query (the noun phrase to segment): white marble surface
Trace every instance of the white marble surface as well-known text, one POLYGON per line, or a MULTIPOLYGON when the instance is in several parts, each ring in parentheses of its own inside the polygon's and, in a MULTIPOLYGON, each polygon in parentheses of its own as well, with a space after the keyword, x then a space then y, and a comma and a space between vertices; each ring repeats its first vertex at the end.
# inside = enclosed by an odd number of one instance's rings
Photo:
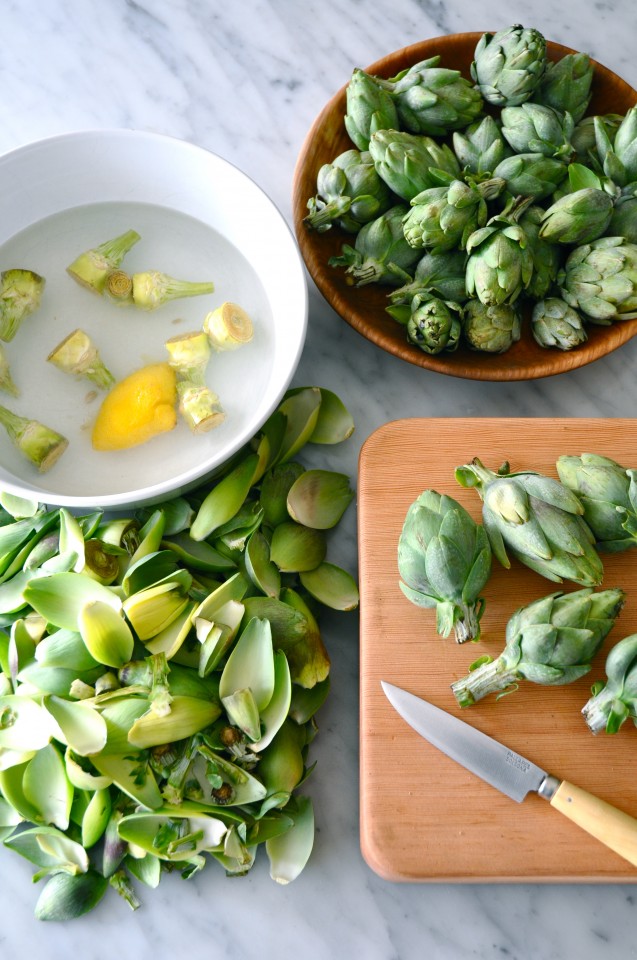
MULTIPOLYGON (((353 70, 411 42, 449 32, 494 29, 516 22, 538 27, 550 38, 586 51, 637 86, 634 46, 637 24, 633 0, 576 0, 469 4, 464 0, 234 0, 2 0, 0 70, 0 152, 48 136, 82 129, 123 127, 161 132, 207 147, 241 167, 268 192, 289 220, 294 161, 313 118, 353 70)), ((511 960, 637 956, 635 941, 637 886, 455 885, 390 884, 376 876, 360 857, 358 827, 358 640, 356 615, 325 618, 324 633, 333 661, 331 697, 320 715, 320 732, 312 750, 318 766, 307 786, 315 801, 318 830, 311 862, 298 880, 284 889, 271 881, 263 860, 247 878, 228 880, 212 866, 190 882, 167 876, 157 891, 144 891, 144 906, 134 913, 114 895, 86 918, 67 924, 39 924, 31 916, 38 889, 30 884, 30 865, 0 850, 1 958, 82 956, 85 960, 170 958, 273 958, 391 960, 507 957, 511 960)), ((490 384, 449 379, 400 362, 362 339, 333 313, 310 283, 310 322, 306 348, 294 383, 322 385, 340 393, 356 418, 356 436, 330 456, 333 467, 355 476, 360 445, 376 427, 393 418, 423 415, 634 416, 637 341, 580 371, 532 383, 490 384)), ((334 542, 334 560, 355 570, 355 509, 351 509, 334 542)))

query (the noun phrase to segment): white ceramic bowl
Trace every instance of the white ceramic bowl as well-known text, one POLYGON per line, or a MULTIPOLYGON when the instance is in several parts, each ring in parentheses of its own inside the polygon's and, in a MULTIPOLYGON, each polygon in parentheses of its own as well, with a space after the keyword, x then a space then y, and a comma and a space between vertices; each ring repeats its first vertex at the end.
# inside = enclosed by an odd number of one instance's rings
POLYGON ((0 489, 49 504, 116 509, 154 502, 191 488, 213 472, 254 435, 279 402, 296 369, 304 343, 307 324, 307 291, 304 268, 292 233, 274 204, 253 181, 226 160, 192 144, 153 133, 119 130, 74 133, 33 143, 0 157, 0 271, 24 267, 45 276, 46 285, 40 309, 25 320, 12 342, 2 344, 21 395, 16 399, 0 393, 0 403, 22 415, 42 421, 69 438, 69 448, 50 470, 42 475, 13 445, 0 427, 0 489), (52 349, 77 326, 90 334, 116 380, 147 363, 167 360, 164 341, 180 332, 200 329, 205 314, 227 299, 241 304, 254 319, 254 340, 236 350, 211 355, 207 382, 218 394, 227 414, 224 424, 204 435, 194 436, 184 424, 136 448, 106 453, 91 449, 91 426, 102 398, 90 396, 91 385, 63 373, 45 360, 52 349), (132 228, 142 236, 121 265, 128 271, 159 270, 181 279, 215 281, 214 294, 177 300, 148 313, 133 307, 119 307, 74 283, 64 269, 79 253, 132 228))

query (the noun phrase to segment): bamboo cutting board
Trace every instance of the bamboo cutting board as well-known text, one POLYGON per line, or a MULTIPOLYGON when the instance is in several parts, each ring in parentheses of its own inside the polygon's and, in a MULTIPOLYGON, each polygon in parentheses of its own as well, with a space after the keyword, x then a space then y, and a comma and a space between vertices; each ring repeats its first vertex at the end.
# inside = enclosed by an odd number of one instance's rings
POLYGON ((637 466, 637 419, 401 419, 379 428, 363 445, 359 463, 360 647, 361 680, 360 703, 361 848, 368 865, 385 879, 406 881, 537 882, 636 882, 637 869, 582 831, 533 793, 520 805, 478 779, 424 741, 398 716, 383 694, 379 681, 387 680, 429 700, 498 739, 556 776, 567 779, 637 818, 637 728, 628 720, 617 734, 592 736, 581 714, 594 680, 603 679, 605 658, 613 643, 637 631, 637 549, 618 555, 604 555, 604 587, 622 587, 627 593, 626 604, 587 676, 566 686, 542 687, 523 680, 517 691, 498 700, 493 694, 461 712, 449 685, 467 673, 471 663, 483 654, 498 655, 503 648, 505 624, 519 606, 556 591, 578 589, 577 584, 554 584, 513 560, 509 571, 495 562, 486 590, 481 642, 460 645, 435 633, 435 611, 417 608, 404 597, 398 586, 397 543, 408 507, 425 488, 455 497, 479 520, 482 506, 476 491, 463 489, 454 478, 454 469, 476 457, 494 471, 507 459, 513 471, 529 468, 556 478, 555 461, 560 454, 598 453, 629 467, 637 466))

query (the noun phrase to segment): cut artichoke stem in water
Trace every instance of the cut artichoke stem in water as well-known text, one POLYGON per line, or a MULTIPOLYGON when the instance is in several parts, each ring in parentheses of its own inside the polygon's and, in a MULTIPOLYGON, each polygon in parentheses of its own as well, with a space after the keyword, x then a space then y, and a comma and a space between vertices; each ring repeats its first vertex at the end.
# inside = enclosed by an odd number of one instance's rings
POLYGON ((132 304, 134 299, 132 294, 133 288, 132 276, 122 269, 117 269, 110 272, 106 278, 103 292, 107 298, 121 305, 132 304))
POLYGON ((179 413, 188 425, 192 432, 199 434, 207 432, 221 425, 224 421, 226 415, 218 396, 207 387, 188 381, 178 381, 177 388, 179 413))
POLYGON ((15 397, 19 395, 19 390, 13 379, 8 358, 1 344, 0 345, 0 390, 5 392, 15 397))
POLYGON ((64 452, 68 446, 68 440, 62 435, 36 420, 20 416, 0 405, 0 422, 5 428, 10 439, 23 455, 29 459, 38 469, 42 473, 50 469, 64 452))
POLYGON ((102 361, 98 350, 88 334, 84 330, 78 328, 61 341, 48 356, 47 360, 52 363, 60 370, 78 377, 87 379, 103 389, 109 389, 115 382, 115 378, 102 361))
POLYGON ((204 319, 203 328, 208 337, 210 344, 216 351, 233 350, 252 340, 254 332, 252 320, 247 312, 239 305, 230 301, 226 301, 219 307, 208 313, 204 319))
POLYGON ((111 271, 117 268, 130 250, 142 237, 134 230, 129 230, 122 234, 82 253, 67 267, 67 271, 72 278, 81 285, 99 294, 103 293, 107 278, 111 271))
POLYGON ((201 386, 205 385, 205 375, 211 355, 211 347, 207 334, 201 330, 178 335, 165 341, 165 346, 168 352, 168 363, 175 371, 179 379, 201 386))
POLYGON ((11 269, 0 274, 0 340, 8 342, 14 338, 24 319, 33 313, 39 308, 45 284, 45 279, 33 271, 25 269, 11 269))
POLYGON ((175 299, 203 295, 214 292, 214 282, 194 282, 177 279, 158 271, 148 271, 132 274, 132 296, 135 306, 147 310, 153 310, 165 303, 175 299))

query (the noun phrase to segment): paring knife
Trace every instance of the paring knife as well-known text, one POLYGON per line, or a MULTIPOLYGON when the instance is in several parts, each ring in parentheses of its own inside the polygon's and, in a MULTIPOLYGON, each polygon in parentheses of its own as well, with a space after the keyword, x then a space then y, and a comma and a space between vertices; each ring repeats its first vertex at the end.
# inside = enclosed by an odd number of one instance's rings
POLYGON ((637 820, 609 804, 566 781, 559 780, 519 754, 465 722, 430 703, 390 683, 380 681, 387 697, 400 716, 427 741, 470 771, 517 802, 521 802, 530 791, 535 791, 566 817, 631 863, 637 866, 637 820))

